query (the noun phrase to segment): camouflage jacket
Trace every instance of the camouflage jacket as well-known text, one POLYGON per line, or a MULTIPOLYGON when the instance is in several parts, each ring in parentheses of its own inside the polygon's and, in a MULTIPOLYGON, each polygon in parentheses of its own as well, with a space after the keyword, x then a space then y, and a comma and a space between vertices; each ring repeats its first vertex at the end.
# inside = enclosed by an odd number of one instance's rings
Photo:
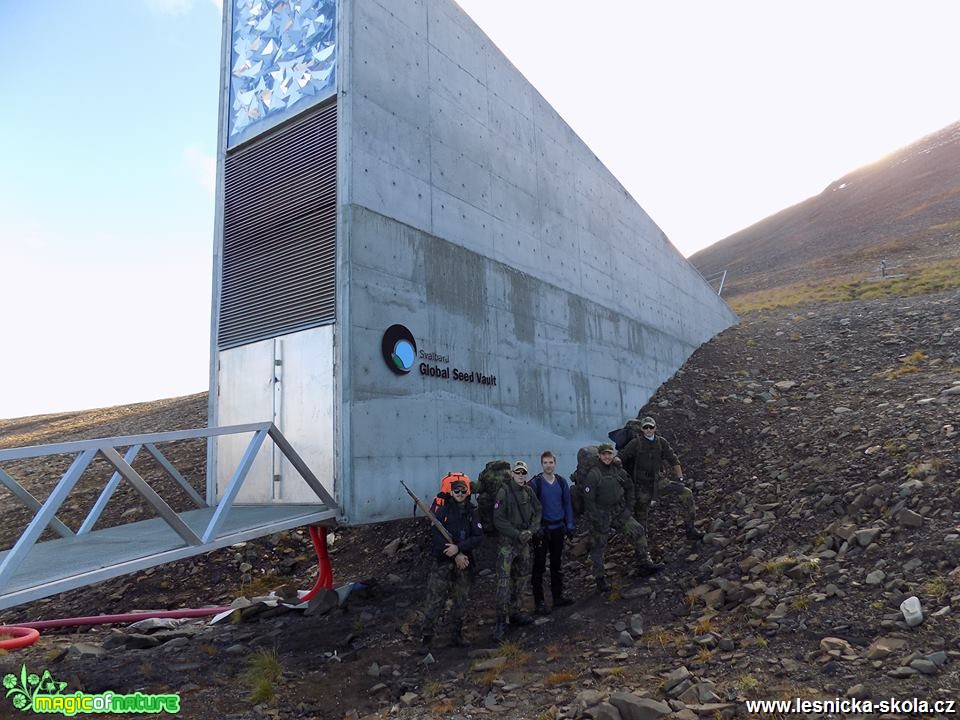
POLYGON ((540 529, 541 517, 541 505, 534 492, 528 485, 519 486, 512 480, 498 491, 494 508, 494 523, 498 532, 505 542, 515 541, 523 530, 530 530, 535 533, 540 529))
POLYGON ((657 476, 665 462, 672 466, 680 464, 676 454, 669 444, 663 437, 656 435, 653 441, 647 440, 644 436, 640 435, 631 440, 620 454, 623 465, 627 468, 635 482, 642 480, 651 480, 657 476))

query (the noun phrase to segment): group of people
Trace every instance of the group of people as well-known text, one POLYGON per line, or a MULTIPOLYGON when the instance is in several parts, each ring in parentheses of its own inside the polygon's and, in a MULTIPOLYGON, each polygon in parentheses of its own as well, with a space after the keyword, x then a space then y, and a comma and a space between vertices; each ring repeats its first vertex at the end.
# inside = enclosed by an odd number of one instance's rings
MULTIPOLYGON (((599 592, 608 592, 611 588, 605 574, 604 561, 608 540, 614 530, 627 536, 635 551, 637 573, 647 576, 664 568, 649 555, 646 530, 649 510, 660 494, 675 494, 679 499, 689 540, 699 542, 703 534, 695 525, 695 506, 692 492, 684 483, 680 461, 669 443, 656 432, 656 421, 648 416, 627 422, 619 456, 615 444, 598 444, 593 462, 579 462, 571 481, 556 473, 556 456, 545 450, 540 457, 542 471, 528 480, 528 465, 522 460, 503 465, 510 474, 492 494, 492 521, 499 538, 496 566, 496 619, 492 638, 498 642, 504 640, 509 626, 528 625, 534 620, 523 608, 527 578, 531 578, 535 613, 542 616, 575 602, 565 594, 562 561, 564 542, 575 535, 575 507, 582 512, 590 535, 592 571, 599 592), (546 606, 543 583, 549 557, 552 607, 546 606), (665 464, 673 472, 673 479, 661 480, 660 473, 665 464)), ((464 646, 463 623, 469 595, 474 553, 485 537, 479 509, 470 499, 472 489, 465 476, 453 479, 448 492, 439 493, 430 510, 452 539, 450 543, 435 523, 431 536, 431 557, 421 641, 427 646, 433 641, 434 627, 448 597, 452 598, 451 624, 453 645, 464 646)))

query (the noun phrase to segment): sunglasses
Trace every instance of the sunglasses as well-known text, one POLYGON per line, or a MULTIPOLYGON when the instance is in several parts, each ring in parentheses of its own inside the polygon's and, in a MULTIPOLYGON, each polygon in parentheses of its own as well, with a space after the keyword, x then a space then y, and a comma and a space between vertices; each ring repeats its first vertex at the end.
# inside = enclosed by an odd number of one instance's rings
POLYGON ((651 425, 644 425, 643 424, 642 429, 646 430, 651 429, 655 429, 655 426, 651 425))
POLYGON ((514 470, 513 473, 516 474, 522 475, 526 475, 528 474, 527 471, 523 470, 514 470))
POLYGON ((456 495, 465 495, 467 494, 467 490, 463 489, 453 489, 452 491, 451 489, 451 494, 456 495))

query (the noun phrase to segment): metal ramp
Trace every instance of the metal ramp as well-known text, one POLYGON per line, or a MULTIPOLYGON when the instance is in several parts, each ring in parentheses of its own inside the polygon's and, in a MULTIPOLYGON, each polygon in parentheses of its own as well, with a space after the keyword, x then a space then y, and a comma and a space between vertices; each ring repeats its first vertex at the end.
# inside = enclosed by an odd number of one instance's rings
POLYGON ((13 547, 0 553, 0 610, 135 571, 219 549, 236 543, 300 526, 336 523, 337 509, 335 501, 272 422, 120 437, 0 450, 0 462, 74 453, 75 459, 42 504, 0 467, 0 483, 35 514, 13 547), (253 435, 219 501, 214 502, 209 481, 207 494, 211 502, 204 500, 156 446, 163 443, 198 438, 207 438, 244 433, 253 435), (268 436, 317 496, 317 505, 293 504, 234 505, 234 501, 257 454, 268 436), (76 533, 55 516, 95 457, 101 455, 115 471, 76 533), (123 480, 129 482, 158 516, 109 528, 93 530, 116 487, 123 480), (193 501, 197 508, 177 513, 131 465, 141 450, 145 450, 193 501), (37 542, 47 527, 61 537, 37 542), (122 457, 117 448, 128 448, 122 457))

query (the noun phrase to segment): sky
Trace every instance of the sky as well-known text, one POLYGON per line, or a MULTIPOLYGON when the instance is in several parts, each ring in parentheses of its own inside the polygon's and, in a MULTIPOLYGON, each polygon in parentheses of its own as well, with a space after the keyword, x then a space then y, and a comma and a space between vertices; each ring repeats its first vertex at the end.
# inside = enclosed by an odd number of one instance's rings
MULTIPOLYGON (((0 339, 0 418, 101 407, 207 390, 221 10, 218 0, 0 0, 0 66, 9 68, 0 107, 0 339)), ((778 0, 577 1, 559 0, 460 0, 460 4, 587 143, 685 256, 819 192, 833 180, 960 118, 956 73, 960 63, 960 4, 951 0, 778 0)))

